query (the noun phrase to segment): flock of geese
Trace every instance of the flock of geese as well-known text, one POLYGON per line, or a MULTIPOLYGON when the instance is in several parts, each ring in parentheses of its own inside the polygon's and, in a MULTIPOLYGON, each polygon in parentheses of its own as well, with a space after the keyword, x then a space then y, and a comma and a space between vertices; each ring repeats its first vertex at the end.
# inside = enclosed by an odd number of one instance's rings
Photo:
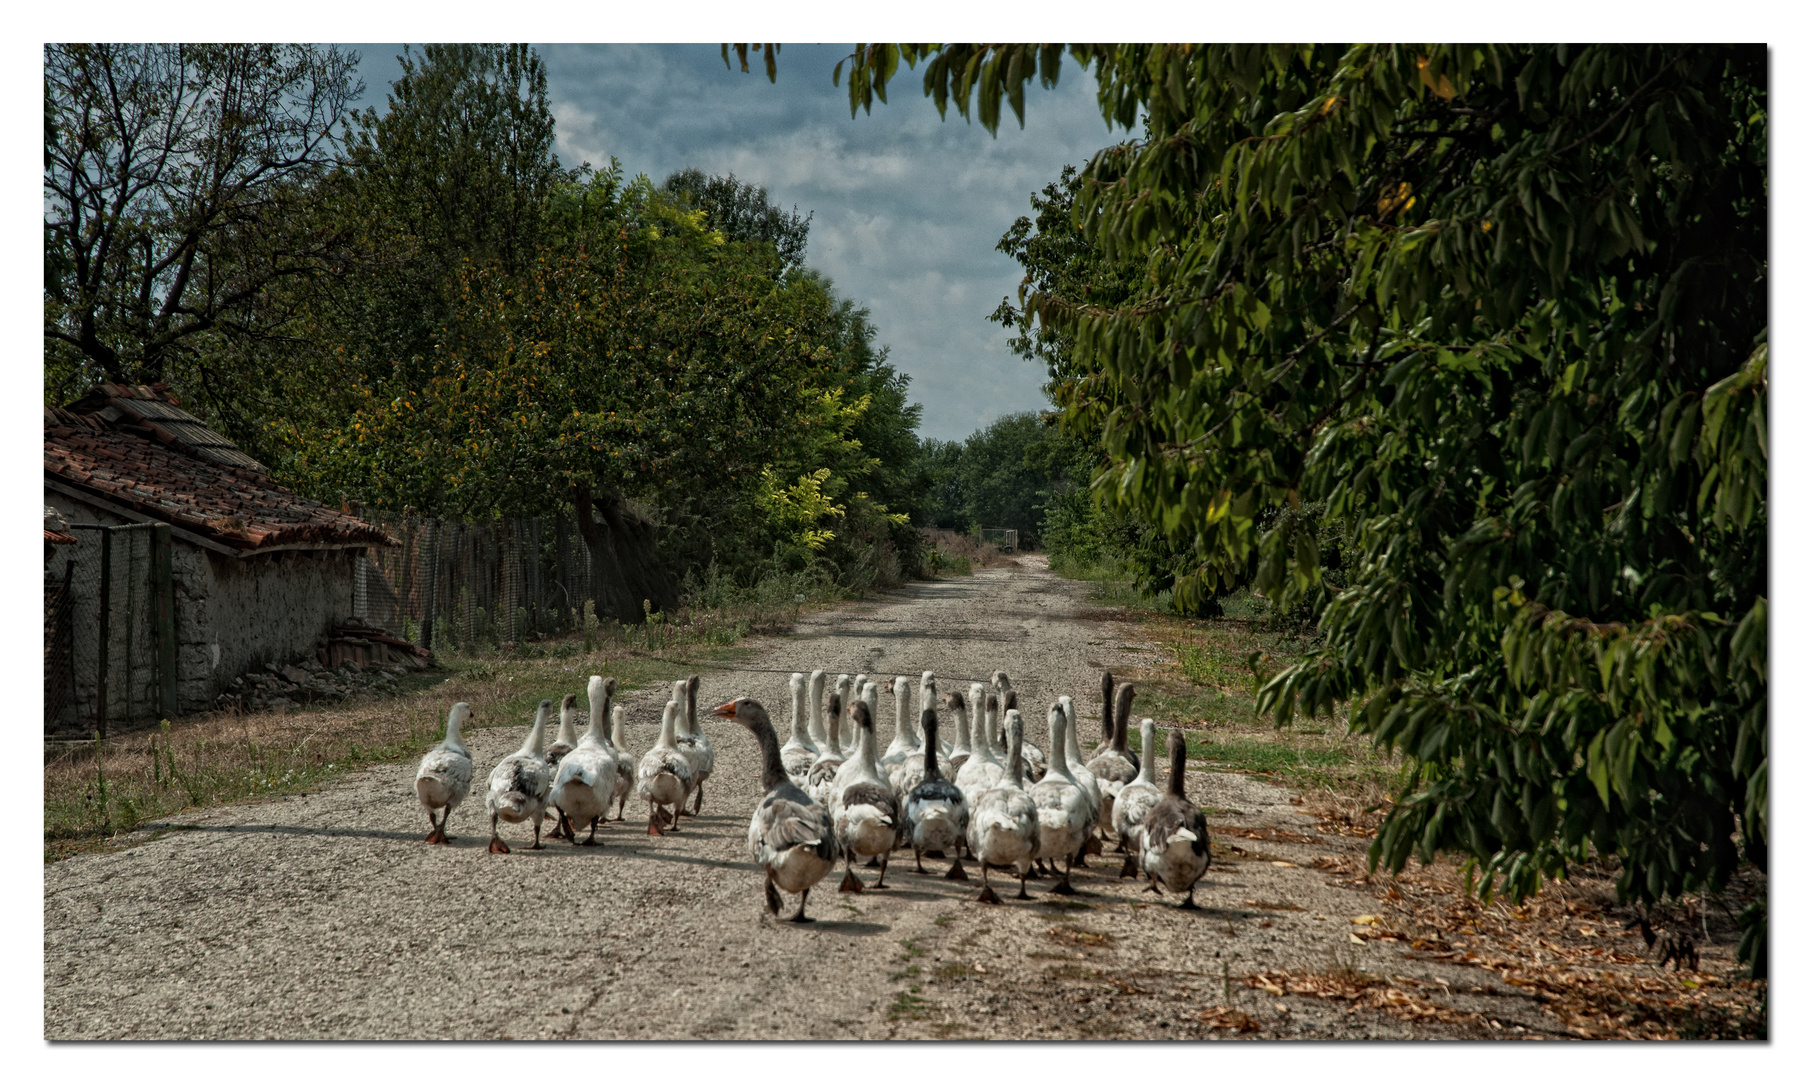
MULTIPOLYGON (((1193 888, 1211 863, 1206 820, 1185 795, 1186 740, 1175 729, 1170 735, 1170 769, 1163 792, 1156 781, 1153 721, 1139 721, 1143 759, 1126 745, 1134 684, 1102 680, 1104 742, 1086 763, 1081 757, 1072 697, 1061 697, 1048 709, 1046 749, 1028 740, 1016 696, 1005 672, 939 697, 933 671, 920 675, 921 709, 914 710, 914 683, 905 675, 882 684, 865 675, 838 675, 830 691, 825 671, 791 674, 790 735, 781 745, 765 707, 753 698, 737 698, 711 711, 746 728, 761 746, 763 796, 749 823, 750 854, 765 873, 765 899, 772 915, 782 912, 781 892, 800 897, 792 922, 805 923, 808 892, 844 860, 840 891, 862 892, 866 887, 853 868, 860 861, 879 872, 872 888, 882 889, 891 855, 906 845, 920 874, 924 857, 950 861, 947 879, 969 880, 962 861, 974 859, 984 880, 979 903, 1002 902, 988 881, 991 868, 1015 871, 1025 900, 1027 878, 1045 873, 1060 878, 1050 891, 1069 895, 1071 871, 1112 837, 1124 858, 1121 877, 1147 876, 1150 888, 1184 895, 1183 908, 1194 908, 1193 888), (896 698, 895 736, 880 755, 874 726, 880 684, 896 698), (952 718, 952 742, 944 742, 938 705, 952 718)), ((700 676, 675 681, 664 709, 659 740, 637 760, 625 745, 625 707, 610 705, 618 683, 593 675, 588 682, 589 726, 576 736, 576 694, 564 696, 557 739, 545 746, 552 702, 544 699, 525 743, 493 768, 485 800, 491 823, 489 852, 507 854, 499 824, 532 821, 537 850, 547 812, 559 812, 553 835, 590 846, 612 806, 619 821, 634 791, 647 801, 647 834, 677 833, 682 815, 699 813, 715 754, 696 716, 700 676)), ((445 737, 421 761, 414 788, 430 820, 429 843, 448 843, 447 817, 469 794, 474 765, 460 735, 472 709, 461 701, 450 710, 445 737)))

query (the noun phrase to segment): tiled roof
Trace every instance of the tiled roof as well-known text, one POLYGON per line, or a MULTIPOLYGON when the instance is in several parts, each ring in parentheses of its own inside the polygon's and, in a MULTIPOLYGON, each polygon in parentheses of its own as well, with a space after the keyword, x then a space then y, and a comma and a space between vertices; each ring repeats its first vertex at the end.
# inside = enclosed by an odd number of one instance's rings
POLYGON ((85 415, 95 415, 110 423, 133 427, 141 433, 167 444, 178 444, 201 459, 218 464, 261 472, 268 472, 265 466, 240 450, 233 442, 181 408, 164 383, 150 386, 105 383, 71 406, 71 411, 85 415))
POLYGON ((78 539, 72 535, 44 529, 44 540, 48 543, 63 545, 70 545, 78 543, 78 539))
POLYGON ((395 542, 380 528, 286 490, 264 472, 220 462, 206 447, 157 438, 133 415, 110 420, 101 409, 85 415, 66 409, 45 407, 45 476, 114 504, 246 552, 283 545, 304 543, 350 546, 391 545, 395 542))

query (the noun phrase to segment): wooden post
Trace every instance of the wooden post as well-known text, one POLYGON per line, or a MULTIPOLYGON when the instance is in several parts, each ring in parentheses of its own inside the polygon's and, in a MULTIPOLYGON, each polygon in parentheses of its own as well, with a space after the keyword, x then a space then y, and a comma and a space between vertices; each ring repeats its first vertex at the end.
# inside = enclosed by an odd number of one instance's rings
POLYGON ((97 662, 96 733, 99 738, 104 739, 106 730, 108 702, 108 661, 110 630, 110 594, 112 551, 112 529, 104 528, 99 530, 101 543, 100 576, 98 595, 98 614, 99 632, 97 662))
POLYGON ((158 717, 163 719, 179 712, 177 689, 178 674, 173 587, 173 548, 171 527, 166 524, 155 524, 151 533, 151 570, 155 665, 160 693, 157 700, 158 717))

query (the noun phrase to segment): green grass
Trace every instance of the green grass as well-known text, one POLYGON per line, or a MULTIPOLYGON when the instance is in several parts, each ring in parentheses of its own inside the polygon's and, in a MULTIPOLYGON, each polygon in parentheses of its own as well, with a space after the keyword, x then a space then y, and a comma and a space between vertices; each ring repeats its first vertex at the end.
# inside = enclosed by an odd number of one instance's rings
MULTIPOLYGON (((44 830, 46 862, 99 848, 145 824, 184 810, 261 798, 305 793, 362 766, 414 757, 440 739, 450 702, 469 701, 475 712, 466 730, 530 723, 539 700, 584 692, 590 673, 615 676, 624 692, 689 674, 726 668, 746 654, 746 648, 697 644, 653 655, 627 650, 586 653, 565 643, 488 655, 443 657, 437 670, 403 677, 397 695, 309 708, 293 712, 213 713, 178 719, 161 729, 117 734, 98 747, 92 744, 50 747, 45 751, 44 830)), ((135 839, 153 839, 160 831, 136 833, 135 839)))

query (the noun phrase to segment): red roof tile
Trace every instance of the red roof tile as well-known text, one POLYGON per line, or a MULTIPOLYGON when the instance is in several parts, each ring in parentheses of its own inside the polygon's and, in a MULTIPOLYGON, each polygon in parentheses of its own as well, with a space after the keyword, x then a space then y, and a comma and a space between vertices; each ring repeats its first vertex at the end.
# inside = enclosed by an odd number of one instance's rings
POLYGON ((63 545, 72 545, 78 543, 78 539, 72 535, 45 529, 44 534, 44 540, 48 543, 63 545))
POLYGON ((247 552, 292 543, 316 543, 348 546, 391 545, 395 542, 381 529, 355 517, 294 494, 272 481, 266 473, 205 459, 180 444, 136 433, 98 416, 45 407, 45 476, 113 503, 247 552))

